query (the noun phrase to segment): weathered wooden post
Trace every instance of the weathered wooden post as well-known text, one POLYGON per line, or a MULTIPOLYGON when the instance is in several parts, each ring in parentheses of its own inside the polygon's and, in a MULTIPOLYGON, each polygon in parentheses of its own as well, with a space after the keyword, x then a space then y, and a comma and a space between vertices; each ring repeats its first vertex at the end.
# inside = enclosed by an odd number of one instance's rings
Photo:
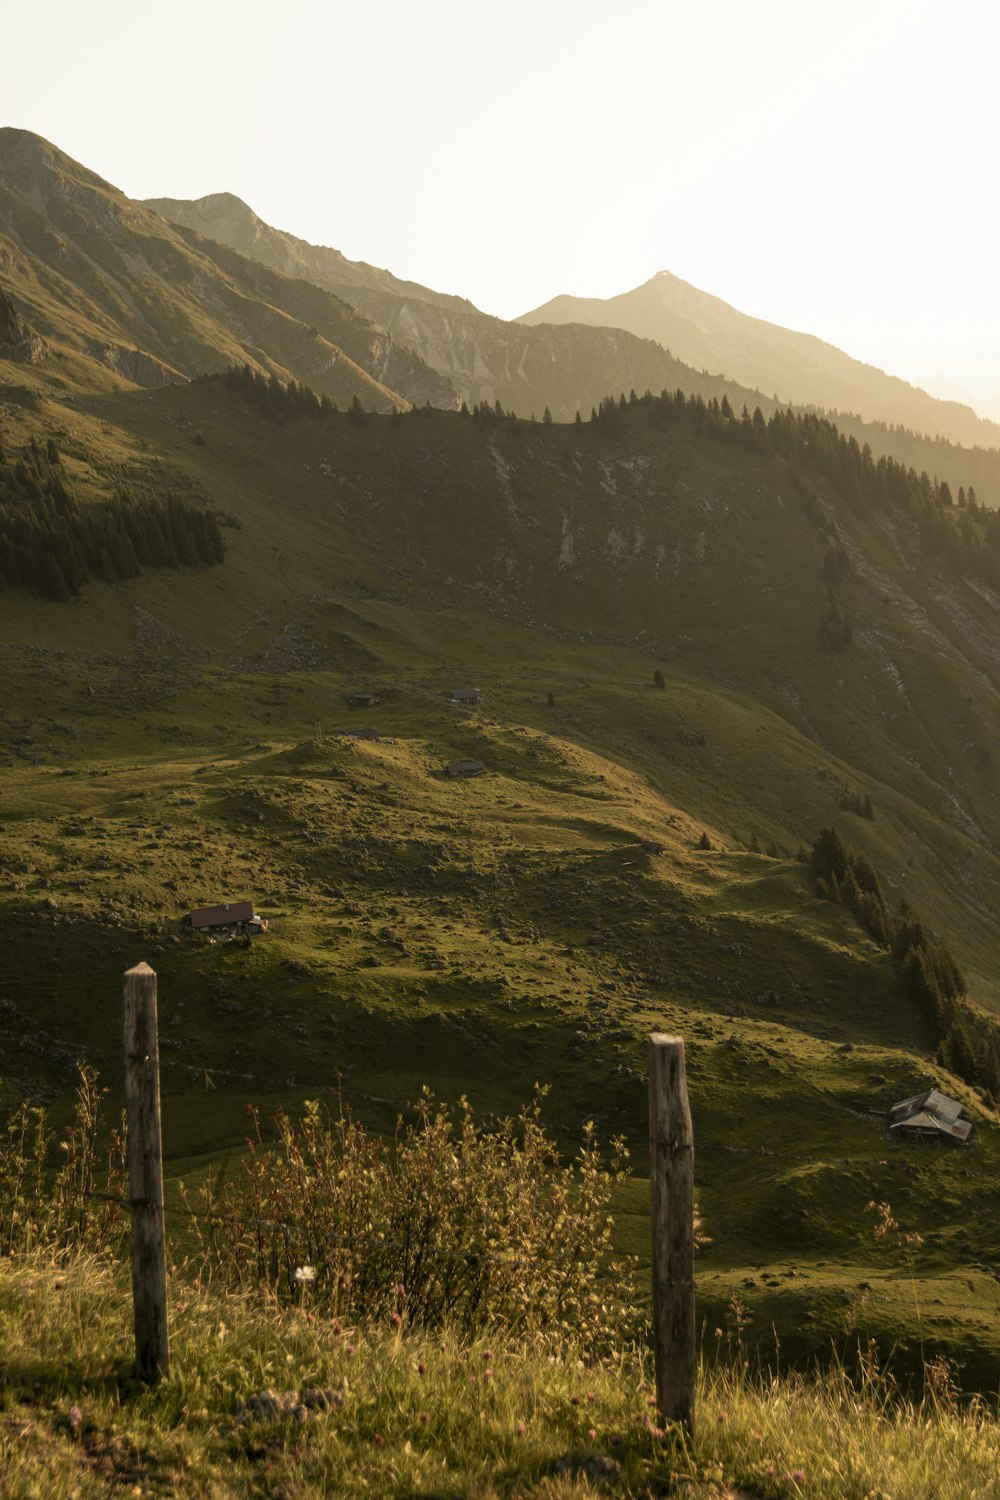
POLYGON ((156 974, 144 961, 124 974, 124 1034, 127 1147, 131 1216, 131 1257, 137 1375, 152 1383, 169 1372, 169 1343, 167 1318, 157 1014, 156 974))
POLYGON ((657 1402, 661 1423, 680 1423, 693 1439, 695 1427, 696 1356, 694 1278, 694 1142, 686 1082, 684 1040, 659 1033, 650 1036, 649 1111, 653 1316, 657 1402))

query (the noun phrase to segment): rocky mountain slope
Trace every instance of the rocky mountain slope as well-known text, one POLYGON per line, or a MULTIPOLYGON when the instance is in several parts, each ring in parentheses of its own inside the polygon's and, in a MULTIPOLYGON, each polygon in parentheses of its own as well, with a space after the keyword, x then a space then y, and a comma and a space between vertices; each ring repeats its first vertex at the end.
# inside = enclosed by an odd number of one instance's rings
MULTIPOLYGON (((197 200, 149 199, 145 205, 168 218, 286 273, 301 276, 344 299, 401 346, 410 348, 455 386, 469 406, 495 402, 522 415, 542 415, 547 406, 557 420, 571 421, 579 410, 585 417, 610 390, 694 389, 698 376, 649 339, 609 329, 547 327, 535 330, 485 314, 464 299, 441 294, 368 265, 347 260, 338 250, 315 246, 264 223, 243 201, 225 192, 197 200)), ((737 404, 756 399, 753 392, 732 384, 728 394, 737 404)))
POLYGON ((741 346, 768 351, 768 329, 701 294, 691 294, 730 315, 716 320, 743 332, 718 339, 719 359, 712 355, 689 318, 690 337, 665 349, 663 319, 646 327, 586 326, 595 319, 506 322, 483 313, 468 302, 395 277, 391 272, 346 259, 338 250, 318 247, 266 224, 241 199, 223 192, 197 200, 151 199, 147 206, 175 221, 284 273, 303 278, 343 298, 400 345, 411 349, 444 377, 469 405, 499 403, 523 416, 542 415, 547 406, 557 420, 571 421, 579 410, 585 418, 608 392, 677 390, 730 402, 734 409, 761 407, 766 415, 789 401, 847 407, 837 423, 877 454, 891 454, 932 475, 947 477, 953 488, 973 486, 981 499, 1000 505, 1000 457, 994 447, 962 448, 955 444, 996 445, 1000 430, 955 403, 939 402, 808 337, 774 328, 774 353, 757 364, 734 359, 741 346), (838 376, 822 386, 827 399, 819 400, 820 383, 805 381, 797 397, 778 376, 809 369, 815 376, 828 366, 838 376), (936 441, 920 434, 939 431, 952 435, 936 441), (732 346, 734 369, 724 362, 732 346))
POLYGON ((52 346, 52 358, 41 367, 55 382, 109 384, 109 378, 152 387, 245 361, 267 373, 306 382, 345 405, 355 396, 379 409, 428 399, 443 405, 455 404, 455 394, 448 383, 342 302, 310 284, 284 277, 217 244, 174 228, 29 131, 0 130, 0 287, 12 309, 52 346))
POLYGON ((823 340, 749 316, 664 270, 636 289, 608 299, 560 296, 525 314, 517 321, 532 327, 566 324, 625 329, 640 337, 655 340, 693 368, 717 373, 798 406, 813 406, 829 411, 849 413, 970 446, 996 447, 1000 442, 1000 425, 980 418, 971 408, 953 400, 939 400, 904 381, 856 359, 823 340))

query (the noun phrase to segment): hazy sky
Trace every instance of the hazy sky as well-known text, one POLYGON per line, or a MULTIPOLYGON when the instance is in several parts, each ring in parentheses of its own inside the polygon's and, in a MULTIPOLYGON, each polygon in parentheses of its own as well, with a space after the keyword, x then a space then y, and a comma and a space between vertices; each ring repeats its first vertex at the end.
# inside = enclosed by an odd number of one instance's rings
POLYGON ((504 0, 378 0, 172 0, 160 7, 122 0, 3 0, 3 121, 37 131, 135 197, 233 191, 277 226, 512 317, 562 292, 605 297, 639 284, 663 267, 755 315, 818 334, 860 357, 914 380, 938 375, 984 395, 1000 391, 997 172, 1000 9, 990 0, 619 0, 504 0))

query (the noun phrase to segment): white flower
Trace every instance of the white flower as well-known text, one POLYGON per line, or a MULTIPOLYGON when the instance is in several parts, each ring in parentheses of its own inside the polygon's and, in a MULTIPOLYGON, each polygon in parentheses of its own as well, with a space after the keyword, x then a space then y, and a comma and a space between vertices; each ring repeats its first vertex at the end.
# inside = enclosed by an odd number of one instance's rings
POLYGON ((310 1265, 306 1265, 296 1268, 294 1274, 294 1279, 298 1285, 303 1286, 312 1283, 315 1279, 316 1275, 315 1268, 310 1265))

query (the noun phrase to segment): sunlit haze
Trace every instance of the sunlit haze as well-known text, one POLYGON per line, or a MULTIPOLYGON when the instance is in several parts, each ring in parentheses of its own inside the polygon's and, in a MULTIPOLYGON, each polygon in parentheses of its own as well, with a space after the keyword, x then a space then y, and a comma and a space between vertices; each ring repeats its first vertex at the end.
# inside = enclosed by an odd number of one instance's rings
POLYGON ((184 0, 153 8, 109 0, 86 6, 58 1, 5 7, 4 123, 34 130, 135 197, 238 193, 268 222, 511 318, 561 293, 605 297, 627 290, 664 268, 756 316, 819 335, 863 359, 922 384, 936 376, 984 399, 1000 392, 1000 311, 995 248, 995 66, 1000 44, 999 13, 979 0, 845 0, 833 7, 783 0, 697 6, 653 0, 469 6, 468 0, 387 1, 377 6, 291 0, 281 6, 184 0))

